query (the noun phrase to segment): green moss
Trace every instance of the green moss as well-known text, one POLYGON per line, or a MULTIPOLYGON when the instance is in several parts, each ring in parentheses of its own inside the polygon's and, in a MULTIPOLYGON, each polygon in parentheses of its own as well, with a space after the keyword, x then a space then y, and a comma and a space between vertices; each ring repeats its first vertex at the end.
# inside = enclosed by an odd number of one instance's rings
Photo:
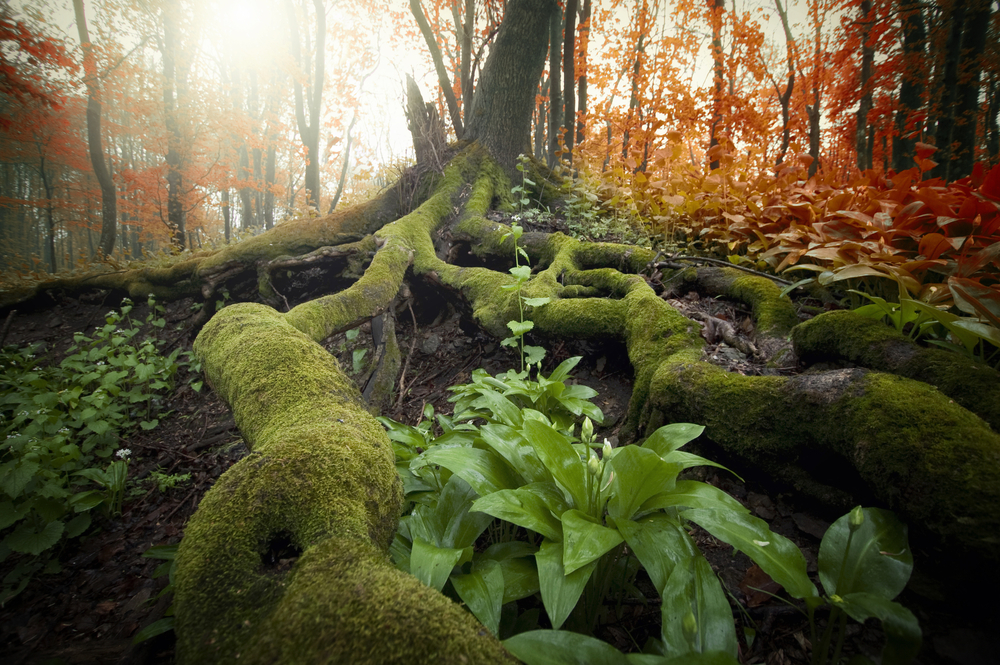
POLYGON ((236 422, 254 453, 231 468, 207 494, 188 526, 177 557, 176 598, 179 662, 344 662, 331 654, 357 653, 351 662, 440 662, 439 651, 459 660, 463 654, 474 662, 495 662, 503 657, 502 647, 459 607, 393 568, 385 553, 396 526, 402 498, 392 448, 383 428, 363 409, 355 386, 338 368, 336 360, 288 321, 289 317, 264 306, 246 303, 223 308, 204 328, 194 346, 216 391, 232 406, 236 422), (304 553, 289 571, 273 567, 264 555, 274 539, 286 536, 304 553), (414 620, 426 620, 433 614, 438 627, 424 632, 426 642, 416 638, 414 620), (389 622, 398 622, 400 641, 388 642, 389 622), (373 631, 381 635, 378 645, 371 643, 373 631))
POLYGON ((967 409, 985 419, 995 431, 1000 432, 1000 372, 961 354, 941 349, 921 347, 882 322, 844 310, 827 312, 797 326, 792 332, 792 338, 797 355, 804 361, 810 363, 833 360, 843 360, 873 369, 889 372, 933 385, 967 409))
POLYGON ((303 556, 289 585, 288 591, 272 615, 241 651, 240 662, 263 663, 345 663, 377 665, 395 663, 402 665, 413 663, 484 663, 515 662, 473 617, 454 603, 409 575, 394 569, 384 554, 366 544, 344 539, 330 539, 303 556))
POLYGON ((729 295, 751 306, 759 335, 778 337, 785 337, 799 322, 794 306, 788 296, 781 296, 781 291, 775 283, 767 278, 742 274, 733 280, 729 295))

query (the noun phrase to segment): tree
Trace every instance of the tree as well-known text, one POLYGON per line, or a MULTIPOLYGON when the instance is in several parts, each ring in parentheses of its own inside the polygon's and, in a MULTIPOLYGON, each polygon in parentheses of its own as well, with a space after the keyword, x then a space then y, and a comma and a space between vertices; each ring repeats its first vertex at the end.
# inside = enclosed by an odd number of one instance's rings
POLYGON ((911 116, 921 108, 927 71, 925 59, 926 32, 920 3, 913 0, 897 0, 901 15, 903 36, 901 80, 893 141, 893 169, 900 171, 910 167, 913 162, 914 146, 916 141, 913 137, 914 130, 911 125, 911 116))
POLYGON ((102 228, 99 249, 102 256, 110 256, 114 248, 117 235, 117 192, 106 162, 102 146, 101 123, 102 107, 100 97, 99 76, 86 22, 83 0, 73 0, 77 26, 84 55, 85 82, 88 94, 87 115, 87 140, 92 166, 100 185, 102 202, 102 228))
POLYGON ((320 209, 320 152, 319 148, 320 122, 325 65, 326 9, 322 0, 313 0, 315 26, 314 47, 310 50, 308 39, 303 46, 299 31, 299 23, 292 0, 285 0, 287 18, 293 57, 301 73, 294 79, 296 121, 300 137, 306 149, 306 167, 305 184, 308 195, 308 204, 318 210, 320 209), (312 72, 311 81, 309 76, 310 68, 312 72))
MULTIPOLYGON (((514 251, 502 225, 486 217, 493 202, 508 197, 518 153, 526 148, 538 82, 545 64, 550 19, 559 9, 555 0, 511 0, 476 89, 465 143, 449 147, 440 170, 423 163, 368 202, 316 219, 292 219, 262 235, 167 266, 129 270, 40 285, 35 291, 101 288, 164 297, 196 296, 211 304, 223 288, 242 301, 213 313, 194 343, 210 384, 229 405, 252 454, 228 471, 205 497, 185 534, 176 559, 176 608, 179 662, 502 662, 502 647, 460 607, 393 567, 387 556, 402 500, 390 442, 351 383, 319 342, 371 319, 381 328, 380 367, 368 405, 389 396, 398 376, 400 356, 393 331, 395 304, 408 293, 407 282, 441 293, 486 333, 504 338, 521 302, 514 275, 488 266, 509 267, 514 251), (272 565, 266 554, 281 547, 298 551, 291 571, 272 565), (313 290, 344 279, 352 286, 316 298, 313 290), (434 242, 446 239, 452 249, 440 258, 434 242)), ((525 234, 520 245, 535 269, 524 289, 550 301, 529 311, 539 336, 615 341, 624 345, 635 374, 633 396, 620 435, 630 441, 669 420, 705 423, 711 439, 737 459, 827 500, 842 500, 845 473, 944 549, 997 563, 993 537, 1000 526, 1000 434, 1000 377, 957 359, 942 363, 941 349, 919 350, 904 336, 849 312, 831 312, 800 325, 795 307, 771 280, 726 268, 678 268, 668 278, 741 301, 754 312, 759 352, 779 365, 793 358, 838 358, 850 367, 793 376, 744 376, 701 361, 704 341, 695 325, 651 288, 646 271, 672 269, 649 248, 580 242, 562 234, 525 234)), ((541 196, 553 182, 552 174, 539 163, 530 167, 541 196)))

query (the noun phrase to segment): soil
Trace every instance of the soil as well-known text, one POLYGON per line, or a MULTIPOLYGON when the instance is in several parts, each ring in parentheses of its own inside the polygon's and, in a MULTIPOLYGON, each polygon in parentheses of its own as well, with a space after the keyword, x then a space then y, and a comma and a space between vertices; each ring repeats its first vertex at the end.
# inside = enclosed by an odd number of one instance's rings
MULTIPOLYGON (((160 561, 142 557, 151 546, 178 543, 200 499, 219 476, 248 451, 227 407, 206 386, 196 393, 188 382, 194 377, 180 376, 178 389, 167 397, 158 428, 130 433, 121 443, 134 451, 129 473, 131 493, 119 518, 99 520, 89 534, 66 545, 60 554, 61 572, 41 577, 0 610, 0 662, 11 664, 173 663, 172 631, 134 647, 131 637, 167 612, 171 597, 158 595, 168 580, 152 576, 160 561), (154 472, 188 478, 171 487, 158 488, 150 475, 154 472)), ((494 374, 512 367, 517 358, 445 306, 420 306, 402 311, 397 324, 398 341, 404 358, 403 395, 385 416, 416 425, 428 403, 438 412, 450 413, 448 386, 467 381, 478 366, 494 374)), ((808 624, 796 607, 750 587, 775 590, 771 581, 745 557, 702 532, 695 536, 733 601, 745 608, 737 611, 742 663, 807 663, 810 649, 808 624), (756 627, 752 641, 743 628, 756 627)), ((993 663, 1000 646, 993 631, 996 617, 982 614, 983 609, 950 605, 948 588, 922 571, 919 561, 912 583, 899 600, 917 615, 925 635, 918 663, 966 664, 993 663)), ((820 538, 836 516, 748 473, 746 483, 714 468, 701 477, 727 491, 803 549, 813 574, 820 538)), ((547 367, 575 355, 584 356, 573 377, 599 391, 595 401, 607 418, 597 433, 615 443, 631 392, 631 370, 622 346, 580 342, 556 342, 548 346, 547 367)), ((55 299, 45 308, 14 313, 4 345, 44 342, 51 362, 70 344, 73 332, 93 328, 117 302, 107 292, 76 299, 55 299)), ((626 597, 609 606, 600 621, 598 636, 629 652, 658 634, 659 608, 655 592, 641 574, 635 583, 643 597, 626 597)), ((677 294, 677 306, 729 319, 741 334, 752 332, 740 307, 694 293, 677 294)), ((191 348, 195 308, 190 300, 169 304, 165 332, 167 347, 191 348)), ((751 357, 717 340, 709 340, 705 359, 746 374, 766 371, 751 357)), ((883 640, 877 623, 851 626, 845 653, 877 657, 883 640)), ((353 339, 340 335, 326 345, 350 373, 361 350, 372 344, 367 323, 353 339)), ((720 452, 704 441, 701 453, 711 457, 720 452)), ((360 357, 356 378, 363 383, 365 357, 360 357)), ((10 571, 10 561, 0 565, 0 576, 10 571)))

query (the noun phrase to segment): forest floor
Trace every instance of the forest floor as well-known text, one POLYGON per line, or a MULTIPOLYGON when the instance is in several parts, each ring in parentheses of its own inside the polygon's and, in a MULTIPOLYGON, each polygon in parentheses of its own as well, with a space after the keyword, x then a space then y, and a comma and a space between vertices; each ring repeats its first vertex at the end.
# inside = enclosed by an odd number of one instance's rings
MULTIPOLYGON (((154 430, 133 432, 120 443, 133 451, 127 497, 120 518, 99 520, 90 533, 62 549, 60 573, 41 577, 0 610, 0 662, 8 664, 173 663, 173 632, 133 647, 131 638, 143 627, 164 616, 171 598, 157 597, 167 578, 152 578, 159 561, 141 556, 152 546, 178 543, 201 498, 219 476, 248 452, 229 411, 207 385, 197 393, 183 378, 163 407, 168 413, 154 430), (158 486, 153 474, 174 479, 174 487, 158 486)), ((406 368, 401 379, 406 394, 386 416, 415 425, 427 403, 437 412, 450 413, 448 386, 466 382, 477 366, 495 374, 510 368, 516 357, 448 310, 437 307, 434 320, 420 319, 419 312, 435 309, 418 306, 399 317, 397 333, 406 368)), ((733 600, 742 604, 737 626, 754 626, 757 634, 750 644, 741 634, 741 662, 773 665, 808 662, 809 628, 803 614, 786 602, 750 589, 768 582, 747 558, 703 533, 697 539, 733 600)), ((941 582, 924 573, 918 558, 913 580, 898 600, 915 612, 925 633, 919 664, 993 664, 1000 650, 995 631, 996 610, 954 605, 941 582)), ((839 517, 739 469, 747 482, 713 468, 701 477, 727 491, 801 547, 814 574, 820 538, 832 519, 839 517)), ((595 388, 607 421, 597 436, 615 438, 631 393, 631 371, 623 347, 559 341, 549 348, 546 364, 550 367, 572 355, 584 356, 574 373, 575 380, 595 388)), ((4 344, 43 342, 54 361, 69 344, 74 331, 91 330, 116 303, 97 295, 90 299, 62 299, 39 311, 16 313, 4 344)), ((635 650, 649 635, 658 636, 659 608, 656 593, 647 587, 647 599, 629 598, 608 606, 597 635, 624 650, 635 650)), ((730 319, 739 331, 746 316, 739 306, 692 293, 675 294, 674 306, 730 319)), ((192 301, 181 301, 167 306, 167 345, 189 349, 191 342, 192 301)), ((717 340, 706 347, 706 359, 742 373, 761 372, 751 358, 717 340)), ((863 653, 875 658, 882 646, 878 624, 850 627, 846 654, 863 653)), ((355 352, 371 341, 366 325, 353 340, 340 335, 327 346, 349 373, 353 371, 355 352)), ((728 463, 709 442, 700 454, 728 463)), ((0 566, 0 577, 9 571, 10 562, 0 566)))

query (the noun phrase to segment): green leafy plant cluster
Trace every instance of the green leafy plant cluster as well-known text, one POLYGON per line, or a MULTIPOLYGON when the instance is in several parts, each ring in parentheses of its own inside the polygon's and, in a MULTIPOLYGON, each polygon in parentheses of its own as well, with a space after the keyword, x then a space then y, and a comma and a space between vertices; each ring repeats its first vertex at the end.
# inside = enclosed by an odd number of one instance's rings
POLYGON ((532 298, 522 295, 523 288, 531 279, 531 269, 527 262, 529 258, 524 249, 517 244, 523 233, 523 228, 516 224, 512 224, 511 231, 501 236, 504 240, 509 237, 513 239, 515 254, 515 266, 508 270, 516 279, 514 283, 501 286, 503 290, 516 290, 518 295, 519 319, 507 322, 512 334, 500 343, 504 346, 508 346, 517 348, 521 358, 521 371, 526 372, 526 366, 537 364, 544 358, 545 351, 542 347, 524 344, 524 336, 534 328, 534 322, 525 318, 524 306, 535 307, 542 306, 551 300, 547 297, 538 297, 532 298), (526 263, 521 264, 522 257, 526 263))
POLYGON ((381 418, 393 442, 408 504, 391 550, 397 565, 433 587, 458 597, 493 634, 510 637, 504 644, 527 664, 584 662, 607 663, 705 662, 736 663, 737 639, 731 608, 721 584, 689 533, 694 524, 748 556, 805 607, 813 626, 814 663, 826 662, 833 644, 833 662, 839 662, 846 619, 880 618, 888 636, 883 663, 909 662, 920 645, 920 632, 913 615, 891 600, 903 589, 913 565, 903 526, 887 511, 859 508, 835 523, 824 537, 819 564, 822 596, 808 576, 802 552, 737 501, 712 485, 679 476, 687 468, 715 463, 680 449, 703 432, 701 425, 673 424, 660 428, 642 444, 617 448, 594 440, 590 415, 601 417, 584 388, 565 384, 579 358, 572 358, 535 382, 513 371, 492 378, 479 369, 472 383, 454 387, 455 415, 451 418, 425 409, 425 420, 415 427, 381 418), (661 598, 662 637, 645 646, 647 653, 625 655, 589 636, 606 601, 637 590, 632 583, 640 567, 645 570, 661 598), (518 615, 516 601, 538 594, 553 631, 538 631, 538 612, 518 615), (817 635, 816 612, 824 606, 831 610, 826 629, 817 635), (573 418, 585 418, 578 431, 573 418))
POLYGON ((912 339, 943 347, 1000 368, 1000 295, 992 298, 983 295, 981 300, 969 295, 960 282, 948 280, 954 291, 953 296, 960 309, 971 316, 962 316, 943 310, 922 301, 901 297, 899 305, 854 289, 850 291, 867 299, 871 302, 854 310, 858 314, 877 320, 883 320, 900 332, 906 334, 912 339))
MULTIPOLYGON (((0 351, 0 516, 0 562, 17 555, 17 563, 3 581, 0 602, 5 602, 21 591, 39 570, 56 571, 59 564, 53 556, 60 543, 83 534, 92 523, 92 511, 102 505, 108 515, 120 514, 127 475, 129 449, 116 450, 122 437, 135 428, 150 429, 157 427, 162 402, 159 395, 172 387, 181 363, 179 350, 165 356, 160 353, 157 340, 139 335, 141 326, 129 317, 134 305, 126 299, 120 311, 110 311, 92 336, 76 332, 73 345, 59 364, 46 364, 38 346, 20 348, 8 347, 0 351)), ((164 327, 163 311, 151 298, 145 324, 158 329, 164 327)))

